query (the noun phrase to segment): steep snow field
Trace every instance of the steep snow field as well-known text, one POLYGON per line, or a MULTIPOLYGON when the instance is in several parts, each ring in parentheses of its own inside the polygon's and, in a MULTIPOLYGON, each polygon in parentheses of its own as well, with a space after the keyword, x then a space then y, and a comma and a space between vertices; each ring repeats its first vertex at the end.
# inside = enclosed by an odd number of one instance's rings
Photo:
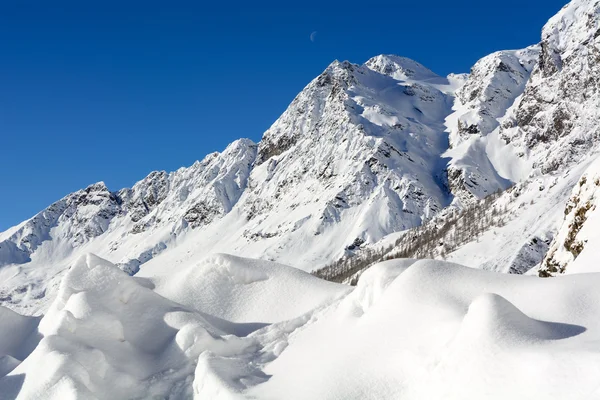
POLYGON ((55 300, 41 321, 1 311, 11 324, 3 326, 0 352, 12 357, 2 364, 5 371, 20 364, 0 381, 0 399, 80 399, 179 398, 216 399, 532 399, 586 399, 599 397, 600 352, 595 344, 600 340, 600 292, 600 272, 545 279, 529 276, 498 274, 434 260, 395 260, 377 264, 362 275, 356 288, 325 282, 292 268, 277 264, 222 255, 211 256, 191 268, 174 269, 164 266, 169 275, 155 278, 131 277, 106 260, 88 254, 76 262, 63 278, 55 300), (32 339, 35 349, 27 348, 32 339))

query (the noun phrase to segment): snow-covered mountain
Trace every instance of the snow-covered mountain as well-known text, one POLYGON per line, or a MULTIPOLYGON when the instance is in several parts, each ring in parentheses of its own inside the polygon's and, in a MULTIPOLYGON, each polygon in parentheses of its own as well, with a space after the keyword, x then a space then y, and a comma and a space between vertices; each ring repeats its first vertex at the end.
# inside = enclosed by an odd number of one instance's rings
POLYGON ((354 253, 362 247, 387 245, 399 233, 432 220, 449 208, 459 209, 500 190, 514 187, 498 200, 510 211, 511 220, 528 224, 510 223, 490 240, 495 250, 476 244, 457 249, 450 258, 475 267, 506 271, 526 271, 540 263, 562 220, 561 214, 572 187, 595 156, 598 106, 595 53, 598 6, 592 1, 574 0, 544 26, 541 43, 521 50, 500 51, 480 59, 468 74, 453 74, 442 78, 416 61, 392 55, 378 55, 362 65, 336 61, 303 89, 257 145, 244 138, 190 166, 174 172, 154 172, 131 188, 112 192, 101 182, 61 199, 31 219, 0 234, 0 303, 33 314, 44 311, 56 292, 61 275, 82 254, 93 251, 133 275, 145 264, 159 256, 179 262, 216 251, 282 262, 309 271, 354 253), (523 212, 537 200, 536 211, 523 212))
POLYGON ((1 301, 14 307, 48 301, 63 271, 83 253, 91 251, 109 259, 131 274, 137 272, 141 265, 166 250, 189 254, 220 251, 289 263, 308 271, 342 256, 363 243, 373 243, 392 233, 418 226, 435 215, 453 200, 446 181, 446 160, 442 154, 448 149, 448 135, 444 121, 451 111, 455 91, 466 81, 464 76, 441 77, 414 61, 396 56, 378 56, 361 65, 335 61, 303 90, 257 144, 245 139, 234 142, 223 152, 209 155, 202 161, 172 173, 154 172, 131 188, 112 192, 99 183, 67 196, 29 220, 0 235, 0 261, 6 278, 0 284, 1 301))
POLYGON ((441 77, 416 61, 392 55, 378 55, 362 65, 335 61, 303 89, 257 144, 244 138, 190 166, 173 172, 154 172, 130 188, 113 191, 100 182, 64 197, 28 220, 0 234, 0 399, 67 398, 363 399, 600 398, 596 377, 600 371, 598 310, 600 228, 600 163, 598 139, 600 121, 600 1, 573 0, 544 26, 540 43, 520 50, 503 50, 480 59, 469 73, 441 77), (356 287, 328 282, 306 273, 327 265, 348 267, 356 287), (380 260, 408 253, 451 261, 380 260))
POLYGON ((452 149, 447 153, 451 158, 448 168, 449 183, 453 192, 461 201, 465 202, 484 197, 498 190, 504 190, 512 184, 523 179, 526 175, 522 168, 514 167, 515 151, 505 150, 505 144, 498 137, 498 127, 502 124, 506 125, 505 116, 508 110, 513 107, 522 94, 532 71, 537 62, 539 54, 539 46, 534 46, 521 50, 496 52, 479 60, 472 69, 465 84, 457 92, 453 112, 445 119, 450 133, 450 141, 452 149))

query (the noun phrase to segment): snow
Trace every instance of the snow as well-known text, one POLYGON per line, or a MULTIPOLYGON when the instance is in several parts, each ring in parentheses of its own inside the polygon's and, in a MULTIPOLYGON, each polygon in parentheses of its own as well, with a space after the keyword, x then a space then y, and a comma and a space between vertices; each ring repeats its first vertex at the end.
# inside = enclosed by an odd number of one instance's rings
POLYGON ((13 369, 30 354, 37 345, 41 337, 37 329, 40 318, 36 317, 32 317, 22 316, 4 307, 0 307, 0 377, 4 376, 13 369))
POLYGON ((597 260, 597 244, 600 244, 599 227, 598 200, 600 192, 600 159, 596 158, 586 169, 574 186, 564 207, 564 219, 554 239, 540 268, 540 272, 552 275, 563 273, 599 272, 600 270, 597 260))
POLYGON ((356 290, 319 320, 296 335, 286 351, 266 369, 273 378, 249 392, 260 398, 337 398, 476 399, 575 398, 596 393, 600 354, 590 347, 598 330, 596 318, 598 296, 588 297, 597 277, 546 281, 531 277, 503 275, 475 270, 436 261, 393 261, 375 266, 363 274, 356 290), (539 298, 553 298, 552 305, 535 300, 539 298))
MULTIPOLYGON (((345 293, 348 289, 316 278, 305 272, 276 263, 246 259, 223 254, 208 257, 201 261, 179 269, 174 275, 171 270, 165 275, 151 277, 156 292, 183 305, 216 317, 239 323, 272 323, 295 318, 345 293)), ((141 276, 152 273, 151 269, 143 269, 141 276)))
MULTIPOLYGON (((393 260, 378 264, 363 273, 356 288, 324 282, 293 268, 267 262, 222 255, 207 258, 194 272, 182 268, 166 277, 146 278, 129 276, 110 263, 90 254, 79 259, 63 278, 56 299, 38 326, 43 338, 25 360, 0 381, 0 392, 7 398, 89 398, 147 398, 152 397, 238 399, 309 399, 395 399, 462 399, 593 398, 598 395, 597 377, 600 370, 600 354, 594 345, 600 338, 600 295, 595 289, 600 283, 600 274, 578 274, 546 280, 531 276, 499 274, 434 260, 393 260), (234 299, 224 307, 210 303, 211 295, 196 299, 197 288, 191 280, 208 281, 218 293, 234 292, 234 299), (247 294, 251 306, 245 307, 235 295, 236 286, 247 294), (247 286, 262 285, 268 295, 255 297, 247 286), (229 280, 214 277, 220 268, 230 271, 229 280), (189 300, 189 305, 174 302, 170 295, 189 300), (302 303, 295 310, 284 312, 290 308, 289 303, 302 303), (239 321, 223 320, 228 313, 239 321), (251 327, 241 321, 260 321, 251 327), (209 314, 206 310, 217 310, 221 315, 209 314), (295 284, 305 295, 294 292, 295 284), (282 298, 291 288, 290 299, 282 298)), ((21 341, 23 328, 3 334, 2 349, 8 339, 21 341)), ((31 320, 8 313, 17 327, 31 320)))
MULTIPOLYGON (((225 356, 242 351, 253 342, 242 343, 239 338, 226 334, 206 321, 203 316, 155 293, 108 262, 92 255, 86 255, 76 262, 62 280, 56 300, 40 323, 39 330, 44 337, 31 355, 7 377, 20 378, 23 386, 18 394, 20 398, 123 398, 144 398, 170 395, 191 398, 193 376, 197 359, 202 352, 209 351, 216 356, 225 356)), ((0 385, 0 392, 14 391, 14 384, 19 380, 5 378, 0 385)))
POLYGON ((600 371, 600 321, 600 267, 597 249, 600 244, 598 116, 600 94, 591 82, 599 80, 595 59, 600 6, 592 0, 573 0, 544 26, 541 45, 497 52, 478 60, 469 74, 438 75, 416 61, 393 55, 378 55, 362 65, 336 61, 306 86, 257 144, 243 138, 187 167, 173 172, 155 171, 131 187, 113 193, 102 181, 64 197, 30 219, 0 234, 0 399, 130 398, 293 399, 529 399, 600 398, 597 378, 600 371), (447 255, 448 262, 429 260, 391 260, 362 271, 356 288, 323 281, 306 272, 359 252, 391 246, 410 229, 426 223, 437 228, 447 214, 501 189, 493 205, 505 219, 447 255))
POLYGON ((445 154, 449 159, 449 179, 455 195, 463 202, 468 202, 473 196, 480 199, 498 190, 505 190, 513 184, 527 178, 532 168, 530 162, 524 161, 516 149, 500 137, 500 129, 509 129, 514 124, 510 118, 518 104, 539 55, 539 46, 532 46, 525 49, 495 52, 483 58, 476 63, 466 81, 457 91, 452 113, 447 116, 445 121, 449 136, 451 147, 445 154))
POLYGON ((184 265, 216 253, 227 253, 290 264, 309 272, 349 253, 348 248, 358 240, 368 247, 389 235, 420 225, 435 215, 452 201, 445 184, 444 171, 447 161, 442 155, 449 145, 444 120, 451 111, 455 92, 465 80, 464 76, 441 77, 412 60, 394 56, 380 56, 362 65, 335 61, 302 91, 256 145, 245 138, 235 141, 222 152, 207 155, 203 160, 174 172, 155 171, 129 189, 112 192, 101 182, 67 196, 24 223, 1 236, 0 249, 0 303, 31 316, 44 314, 56 294, 59 282, 68 267, 82 255, 91 252, 111 261, 130 275, 151 267, 155 259, 161 264, 184 265))
POLYGON ((595 160, 597 156, 591 156, 582 160, 580 164, 559 177, 551 175, 547 176, 541 175, 535 176, 516 185, 498 200, 498 205, 506 207, 505 217, 507 222, 505 226, 493 228, 480 237, 465 245, 449 255, 447 260, 471 267, 507 273, 524 273, 541 263, 556 232, 563 222, 565 205, 581 176, 595 160))

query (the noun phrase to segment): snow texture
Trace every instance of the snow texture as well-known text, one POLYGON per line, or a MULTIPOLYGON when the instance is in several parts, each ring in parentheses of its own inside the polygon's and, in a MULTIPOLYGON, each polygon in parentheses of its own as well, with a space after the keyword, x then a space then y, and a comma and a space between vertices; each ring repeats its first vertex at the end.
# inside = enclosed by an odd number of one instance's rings
POLYGON ((540 43, 520 50, 498 51, 477 61, 470 73, 441 77, 416 61, 393 55, 378 55, 362 65, 336 61, 304 88, 258 143, 243 138, 184 169, 153 172, 130 188, 112 192, 102 181, 64 197, 28 220, 0 234, 0 399, 130 398, 296 399, 532 399, 599 398, 600 293, 598 190, 600 186, 598 127, 600 104, 600 3, 592 0, 573 0, 544 25, 540 43), (356 288, 322 281, 307 273, 341 259, 390 246, 408 230, 424 224, 437 230, 446 216, 498 191, 490 208, 503 211, 502 220, 444 256, 452 263, 435 260, 391 260, 360 271, 356 288))
MULTIPOLYGON (((297 307, 285 316, 271 296, 249 298, 260 311, 245 306, 243 298, 234 297, 226 306, 210 304, 210 296, 189 301, 194 307, 179 304, 166 297, 166 290, 154 289, 151 279, 131 277, 110 263, 90 254, 79 259, 64 277, 53 305, 38 325, 42 340, 25 360, 0 381, 0 397, 25 399, 114 398, 308 399, 395 399, 529 399, 595 398, 599 395, 597 377, 600 370, 600 354, 594 345, 600 338, 600 295, 595 289, 600 283, 600 274, 579 274, 551 279, 494 273, 433 260, 393 260, 373 266, 362 275, 356 288, 324 282, 290 267, 222 255, 205 259, 194 277, 211 282, 214 292, 252 292, 247 286, 260 285, 270 295, 283 292, 292 285, 301 288, 303 293, 290 294, 297 307), (236 316, 237 321, 256 321, 252 324, 231 322, 205 312, 210 309, 236 316), (231 280, 215 278, 215 270, 228 268, 231 280), (552 299, 551 304, 538 299, 552 299)), ((171 270, 170 291, 187 300, 196 295, 187 270, 175 271, 164 265, 165 272, 171 270)), ((8 338, 17 342, 37 324, 17 323, 8 338)), ((8 347, 5 334, 1 350, 8 347)))

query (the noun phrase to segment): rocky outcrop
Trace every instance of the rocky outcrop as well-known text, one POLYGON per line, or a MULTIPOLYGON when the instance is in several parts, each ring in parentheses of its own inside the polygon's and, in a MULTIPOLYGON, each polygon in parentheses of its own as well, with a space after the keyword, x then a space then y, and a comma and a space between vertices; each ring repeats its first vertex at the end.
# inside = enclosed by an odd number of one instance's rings
POLYGON ((536 64, 539 54, 539 46, 533 46, 522 50, 510 51, 499 51, 483 58, 474 65, 465 84, 457 92, 457 102, 454 107, 456 111, 450 120, 453 126, 449 126, 451 134, 451 145, 456 146, 473 135, 485 136, 499 126, 498 118, 504 116, 508 109, 523 92, 531 72, 536 64))
MULTIPOLYGON (((539 277, 549 277, 564 273, 583 251, 587 244, 589 232, 585 232, 584 228, 589 217, 596 212, 597 207, 600 196, 600 164, 596 161, 581 178, 573 190, 564 210, 564 221, 553 241, 539 269, 539 277)), ((593 230, 594 226, 588 229, 593 230)))
POLYGON ((600 133, 598 122, 600 118, 600 72, 597 67, 600 61, 600 2, 588 0, 574 0, 566 6, 544 26, 542 34, 541 51, 538 64, 534 70, 513 118, 519 129, 509 129, 502 133, 504 140, 521 148, 521 152, 531 160, 533 167, 544 173, 550 173, 576 163, 595 146, 600 133))
POLYGON ((113 218, 121 212, 121 199, 115 194, 110 192, 102 181, 71 194, 56 202, 21 225, 11 234, 0 240, 0 266, 13 263, 23 263, 31 261, 31 254, 35 252, 42 243, 52 239, 52 230, 60 225, 60 230, 56 232, 57 240, 67 241, 72 247, 77 247, 105 232, 113 218))

